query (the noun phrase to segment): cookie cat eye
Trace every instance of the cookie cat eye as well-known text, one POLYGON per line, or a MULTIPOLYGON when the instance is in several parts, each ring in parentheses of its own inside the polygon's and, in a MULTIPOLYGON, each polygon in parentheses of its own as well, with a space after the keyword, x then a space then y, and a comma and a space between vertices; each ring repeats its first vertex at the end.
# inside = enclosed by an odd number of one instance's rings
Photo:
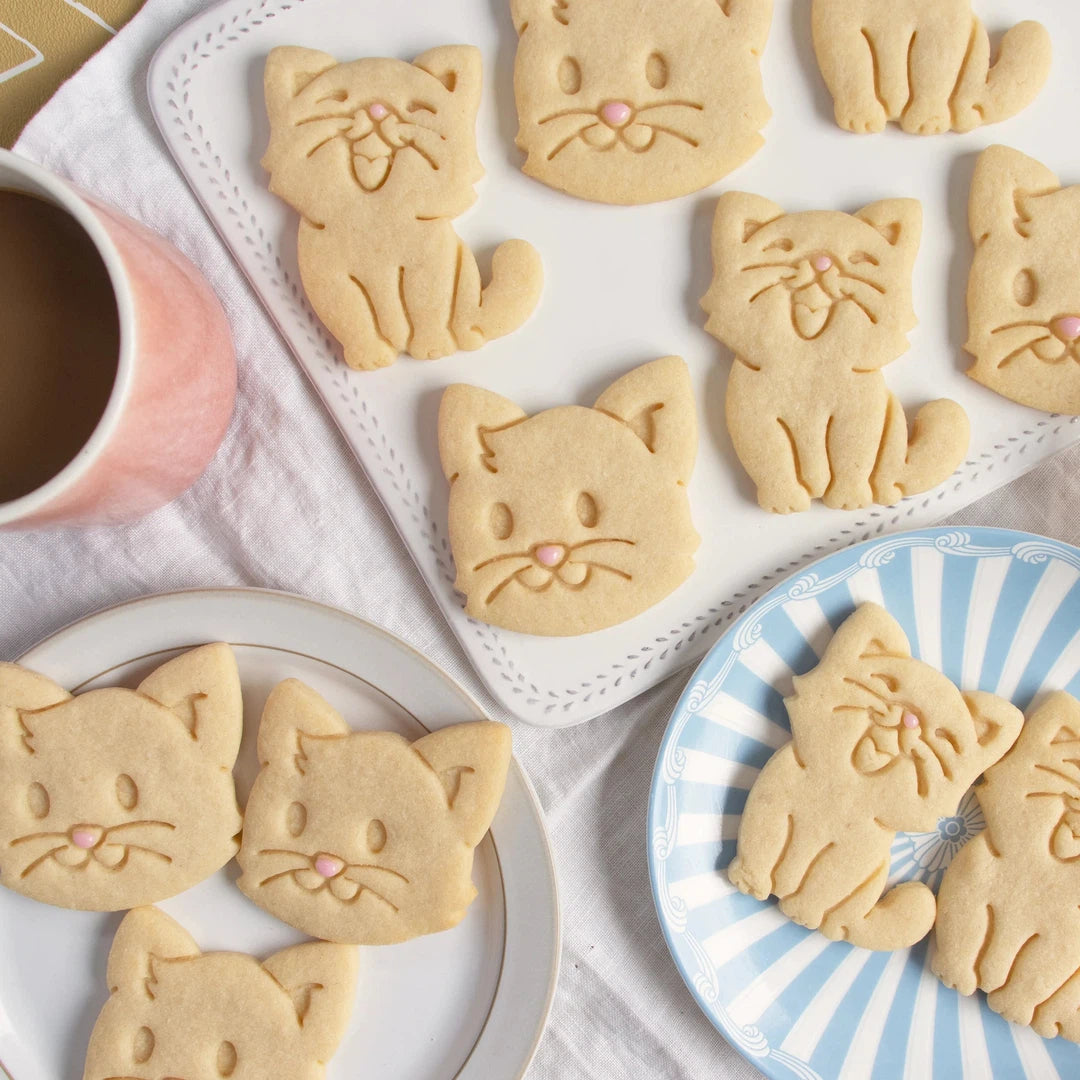
POLYGON ((48 816, 50 809, 50 799, 47 791, 41 783, 35 782, 30 785, 28 792, 28 805, 31 813, 35 818, 42 819, 48 816))
POLYGON ((222 1077, 229 1077, 233 1075, 237 1065, 238 1058, 235 1046, 230 1041, 222 1041, 218 1048, 216 1064, 218 1075, 222 1077))
POLYGON ((298 837, 305 831, 307 820, 307 812, 305 807, 302 803, 294 802, 290 804, 286 813, 286 826, 290 834, 294 837, 298 837))
POLYGON ((773 242, 766 246, 763 250, 765 252, 777 250, 785 252, 791 252, 794 248, 794 243, 789 239, 784 238, 773 242))
POLYGON ((370 851, 377 854, 384 848, 387 841, 387 832, 384 823, 378 819, 374 819, 369 822, 367 830, 367 845, 370 851))
POLYGON ((133 1044, 132 1056, 135 1064, 144 1064, 151 1058, 155 1045, 155 1039, 152 1030, 143 1025, 136 1033, 133 1044))
POLYGON ((849 257, 848 262, 852 265, 857 265, 867 263, 876 266, 880 265, 879 260, 868 253, 860 251, 854 253, 849 257))
POLYGON ((595 499, 587 492, 582 492, 579 496, 577 502, 577 515, 581 524, 587 528, 594 528, 598 522, 599 512, 595 499))
POLYGON ((495 538, 501 540, 507 539, 511 536, 514 526, 513 515, 508 505, 504 503, 497 503, 491 508, 490 521, 491 531, 495 538))
POLYGON ((135 808, 138 802, 138 789, 133 779, 128 774, 121 774, 116 781, 116 792, 117 800, 124 809, 131 810, 135 808))
POLYGON ((566 95, 576 95, 581 89, 583 77, 580 65, 573 57, 565 57, 560 63, 558 70, 558 78, 559 86, 566 95))
POLYGON ((648 59, 646 66, 646 76, 650 86, 658 90, 665 88, 669 80, 669 68, 667 62, 660 53, 654 52, 648 59))
POLYGON ((1034 304, 1038 296, 1038 286, 1035 276, 1031 270, 1025 269, 1019 272, 1014 279, 1013 288, 1014 297, 1019 305, 1023 307, 1029 307, 1034 304))

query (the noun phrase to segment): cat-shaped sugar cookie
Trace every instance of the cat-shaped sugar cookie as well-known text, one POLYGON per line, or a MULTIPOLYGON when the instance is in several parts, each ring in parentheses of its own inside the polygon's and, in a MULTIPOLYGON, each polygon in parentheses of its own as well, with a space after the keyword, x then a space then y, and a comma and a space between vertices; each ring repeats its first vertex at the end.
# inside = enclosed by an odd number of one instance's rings
POLYGON ((737 854, 727 872, 732 884, 761 901, 775 894, 785 915, 801 925, 869 949, 904 949, 926 936, 935 920, 935 894, 922 882, 903 882, 882 895, 889 873, 891 844, 897 831, 931 831, 941 817, 953 814, 971 783, 1009 749, 1022 727, 1022 713, 1000 697, 977 692, 963 694, 933 667, 912 658, 906 637, 897 622, 878 605, 864 604, 839 627, 818 667, 794 680, 795 694, 785 701, 791 721, 792 741, 773 754, 751 789, 740 823, 737 854))
POLYGON ((915 134, 937 134, 953 130, 962 132, 1007 119, 1027 107, 1041 91, 1050 71, 1052 50, 1049 34, 1041 24, 1029 21, 1018 24, 1004 36, 997 59, 991 64, 990 39, 984 26, 973 13, 971 0, 813 0, 812 16, 814 45, 822 73, 834 100, 837 124, 855 133, 880 132, 890 120, 899 122, 904 131, 915 134))
POLYGON ((984 989, 991 1007, 1013 1023, 1029 1024, 1046 1039, 1059 1035, 1080 1043, 1080 702, 1064 692, 1054 693, 1031 715, 1011 752, 990 770, 976 792, 987 823, 986 830, 964 846, 947 869, 939 893, 933 969, 947 985, 966 995, 984 989))
POLYGON ((46 903, 83 910, 119 911, 168 898, 198 883, 225 865, 236 854, 241 826, 232 773, 241 740, 243 719, 239 676, 231 648, 215 643, 184 653, 156 669, 134 690, 109 687, 73 696, 43 676, 13 664, 0 663, 0 881, 10 889, 46 903))
POLYGON ((520 126, 516 144, 528 155, 523 171, 544 183, 582 198, 615 204, 637 204, 683 196, 712 184, 746 161, 764 144, 760 132, 771 115, 763 90, 759 64, 771 23, 772 0, 511 0, 513 19, 520 38, 515 71, 515 87, 520 126))
POLYGON ((202 953, 187 931, 157 908, 141 907, 126 914, 118 929, 108 957, 107 982, 111 994, 97 1019, 90 1041, 82 1080, 208 1080, 212 1077, 233 1080, 321 1080, 349 1024, 357 978, 358 958, 355 948, 323 943, 300 944, 277 953, 262 963, 249 955, 231 952, 202 953))
POLYGON ((389 366, 402 351, 422 360, 473 349, 517 329, 536 308, 542 285, 542 268, 536 251, 522 240, 507 241, 494 251, 492 283, 483 288, 475 258, 454 232, 451 221, 475 202, 474 184, 484 175, 475 147, 475 122, 480 99, 482 73, 479 51, 469 46, 447 46, 427 51, 414 62, 372 58, 340 63, 326 53, 298 47, 278 47, 268 55, 264 82, 272 138, 262 164, 271 174, 270 189, 300 212, 299 266, 306 293, 317 314, 343 346, 346 363, 356 369, 389 366))
POLYGON ((908 350, 907 334, 916 324, 910 283, 921 234, 921 205, 912 199, 890 199, 870 205, 852 215, 828 211, 788 214, 764 197, 732 192, 719 198, 712 238, 715 278, 702 303, 709 316, 707 329, 736 354, 727 390, 727 422, 738 457, 755 483, 760 506, 775 513, 806 511, 814 498, 838 509, 862 509, 874 503, 888 505, 941 484, 963 462, 971 430, 964 410, 952 400, 937 400, 919 409, 910 438, 903 407, 887 386, 880 370, 908 350))
POLYGON ((1055 413, 1080 414, 1080 186, 1062 187, 1056 175, 1038 161, 1010 148, 995 145, 982 154, 975 169, 969 208, 971 234, 976 246, 968 290, 969 337, 966 349, 977 359, 967 374, 986 387, 1021 404, 1055 413))
POLYGON ((700 539, 692 524, 687 489, 697 449, 695 405, 688 369, 679 357, 668 357, 632 370, 605 390, 592 409, 567 405, 529 416, 514 403, 488 390, 454 384, 444 392, 439 419, 440 456, 450 485, 449 534, 457 569, 456 588, 466 596, 466 613, 487 623, 526 633, 561 636, 587 633, 630 619, 667 596, 691 574, 700 539))
POLYGON ((258 751, 262 768, 247 802, 238 885, 253 901, 287 923, 311 935, 335 942, 371 945, 390 944, 457 926, 477 892, 470 877, 474 850, 486 834, 501 799, 511 755, 510 729, 495 722, 468 723, 441 729, 412 743, 396 733, 351 731, 340 714, 305 684, 290 678, 277 686, 267 701, 259 728, 258 751))

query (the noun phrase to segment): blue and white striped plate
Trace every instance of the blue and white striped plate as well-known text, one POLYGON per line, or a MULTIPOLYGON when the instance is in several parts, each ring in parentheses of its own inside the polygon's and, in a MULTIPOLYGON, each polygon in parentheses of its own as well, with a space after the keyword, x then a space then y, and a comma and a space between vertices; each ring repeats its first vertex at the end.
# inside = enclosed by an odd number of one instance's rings
MULTIPOLYGON (((1080 1077, 1080 1046, 1007 1023, 989 1009, 982 994, 966 999, 941 985, 929 971, 927 942, 899 953, 876 953, 835 942, 787 921, 771 900, 763 904, 734 890, 722 872, 732 858, 741 809, 759 770, 790 734, 783 698, 794 675, 813 668, 836 627, 863 601, 878 601, 903 625, 915 655, 939 668, 962 688, 997 692, 1024 709, 1041 690, 1064 689, 1080 696, 1080 549, 1030 534, 989 528, 923 530, 867 542, 827 557, 763 597, 716 644, 691 679, 671 719, 655 767, 649 813, 649 857, 654 900, 672 956, 700 1006, 725 1037, 766 1075, 779 1080, 1069 1080, 1080 1077)), ((893 851, 893 882, 918 877, 936 887, 954 852, 984 823, 971 792, 954 818, 942 819, 935 833, 897 836, 893 851)))

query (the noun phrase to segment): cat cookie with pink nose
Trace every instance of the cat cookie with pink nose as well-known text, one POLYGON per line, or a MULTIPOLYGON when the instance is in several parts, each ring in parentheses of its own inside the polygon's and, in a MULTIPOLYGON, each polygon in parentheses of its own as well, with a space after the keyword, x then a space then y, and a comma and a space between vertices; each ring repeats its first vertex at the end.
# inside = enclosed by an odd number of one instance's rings
POLYGON ((965 348, 976 358, 967 375, 1005 398, 1048 412, 1080 415, 1080 186, 1063 187, 1055 174, 1039 162, 1013 149, 996 145, 983 152, 977 164, 970 194, 970 229, 976 248, 970 275, 968 295, 969 337, 965 348))
POLYGON ((764 143, 760 132, 771 115, 763 90, 759 64, 770 29, 773 0, 524 0, 511 0, 512 15, 520 38, 515 71, 515 90, 520 126, 516 144, 528 155, 523 171, 547 185, 584 199, 615 204, 641 204, 683 196, 711 185, 754 155, 764 143))
POLYGON ((95 689, 74 696, 44 676, 10 663, 0 663, 0 883, 30 898, 67 908, 101 911, 122 910, 166 899, 201 882, 226 864, 237 851, 241 823, 232 774, 241 739, 243 719, 239 678, 232 650, 222 643, 191 650, 158 667, 134 690, 116 687, 95 689))
POLYGON ((253 901, 284 922, 313 936, 341 944, 388 945, 453 927, 463 918, 476 893, 471 877, 474 850, 485 836, 501 800, 511 753, 510 729, 496 722, 467 723, 444 728, 412 742, 391 731, 354 731, 320 695, 297 679, 279 683, 266 702, 259 729, 258 752, 262 767, 247 802, 238 886, 253 901))
POLYGON ((583 634, 623 622, 659 602, 690 577, 700 539, 692 523, 687 489, 697 450, 695 402, 687 365, 678 357, 666 357, 633 370, 604 390, 592 409, 574 405, 553 408, 530 417, 514 403, 488 390, 457 384, 444 391, 439 418, 439 447, 444 472, 450 484, 449 535, 457 570, 455 588, 466 596, 465 610, 471 617, 511 630, 540 635, 565 636, 583 634))

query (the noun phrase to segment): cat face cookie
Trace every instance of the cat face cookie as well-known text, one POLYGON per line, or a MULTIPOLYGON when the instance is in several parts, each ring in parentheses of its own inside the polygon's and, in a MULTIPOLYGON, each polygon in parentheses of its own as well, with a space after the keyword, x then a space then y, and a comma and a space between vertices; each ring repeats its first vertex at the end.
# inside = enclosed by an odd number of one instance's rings
POLYGON ((815 498, 836 509, 862 509, 874 503, 888 505, 941 484, 963 460, 971 434, 966 414, 955 402, 940 399, 919 409, 910 440, 903 407, 889 390, 879 370, 908 349, 907 335, 915 325, 911 281, 922 228, 921 204, 913 200, 890 198, 851 214, 828 211, 787 214, 777 204, 755 195, 729 192, 719 199, 712 236, 715 277, 702 303, 709 315, 707 330, 735 352, 727 397, 727 423, 739 458, 755 483, 760 506, 775 513, 804 512, 815 498))
POLYGON ((0 883, 36 900, 68 908, 105 911, 121 910, 171 897, 205 879, 234 857, 241 825, 232 774, 241 738, 243 718, 239 677, 231 648, 214 644, 190 651, 162 665, 133 690, 118 688, 95 689, 73 697, 44 677, 13 664, 0 664, 0 883))
POLYGON ((354 732, 318 694, 297 680, 287 680, 274 689, 264 708, 257 745, 262 768, 247 803, 238 885, 255 903, 294 927, 324 940, 368 945, 391 944, 456 926, 477 893, 471 879, 473 852, 490 826, 502 795, 511 752, 510 730, 499 723, 469 723, 442 729, 412 743, 391 732, 354 732))
POLYGON ((482 77, 479 50, 464 45, 430 49, 411 64, 396 59, 370 58, 341 63, 325 52, 291 46, 275 48, 267 58, 264 82, 272 138, 262 163, 270 173, 270 189, 300 213, 299 266, 308 300, 332 334, 342 343, 348 366, 364 370, 390 365, 403 351, 418 359, 431 359, 478 347, 519 327, 538 303, 543 271, 536 251, 524 241, 509 241, 495 250, 492 282, 483 288, 475 259, 449 223, 475 202, 474 185, 484 174, 476 152, 475 127, 482 77))
POLYGON ((1051 41, 1044 26, 1027 20, 1005 34, 992 65, 989 35, 980 20, 973 14, 971 0, 813 0, 812 17, 814 46, 822 73, 835 102, 836 120, 841 127, 857 133, 881 132, 888 121, 897 121, 907 133, 927 135, 955 130, 964 133, 984 124, 1002 121, 1027 108, 1044 86, 1051 66, 1051 41))
POLYGON ((679 357, 667 357, 632 371, 607 388, 592 409, 566 405, 528 417, 517 405, 491 392, 466 385, 451 386, 444 394, 439 417, 439 443, 443 469, 451 485, 449 515, 450 538, 457 569, 456 588, 466 596, 466 612, 474 618, 519 632, 549 635, 583 634, 622 622, 662 600, 691 574, 700 540, 692 525, 687 490, 697 448, 695 405, 687 367, 679 357))
POLYGON ((324 1080, 326 1066, 346 1031, 352 1008, 358 969, 357 949, 323 943, 301 944, 278 953, 261 963, 249 955, 227 952, 203 954, 183 927, 154 907, 140 907, 128 913, 119 926, 108 957, 107 980, 111 994, 94 1026, 86 1059, 83 1080, 137 1080, 141 1078, 229 1078, 233 1080, 262 1080, 274 1076, 296 1080, 324 1080))
POLYGON ((989 771, 976 793, 988 827, 963 847, 946 871, 940 888, 933 969, 947 985, 965 994, 986 990, 990 1007, 1012 1022, 1031 1026, 1046 1039, 1060 1036, 1080 1043, 1080 908, 1076 902, 1080 891, 1080 701, 1060 691, 1052 695, 1030 715, 1012 751, 989 771))
POLYGON ((617 204, 647 203, 689 194, 716 182, 752 156, 764 144, 760 132, 771 114, 764 95, 759 65, 771 22, 771 0, 511 0, 512 15, 520 38, 515 69, 515 88, 520 125, 517 144, 527 155, 524 172, 548 185, 584 199, 617 204))
POLYGON ((829 937, 872 949, 904 949, 927 935, 935 919, 935 895, 922 882, 907 882, 885 892, 890 865, 889 851, 896 831, 931 831, 941 817, 951 815, 975 778, 1004 755, 1019 733, 1023 715, 1005 700, 986 693, 961 693, 945 676, 913 657, 901 627, 883 608, 865 603, 839 627, 818 667, 794 680, 795 694, 786 700, 793 740, 773 755, 752 787, 740 823, 737 854, 727 873, 738 889, 762 900, 775 894, 786 916, 829 937))
POLYGON ((977 163, 971 191, 969 224, 976 247, 968 288, 969 338, 966 349, 976 358, 968 376, 994 391, 1018 403, 1051 412, 1080 415, 1080 186, 1062 187, 1056 175, 1036 160, 1002 145, 985 150, 977 163))

